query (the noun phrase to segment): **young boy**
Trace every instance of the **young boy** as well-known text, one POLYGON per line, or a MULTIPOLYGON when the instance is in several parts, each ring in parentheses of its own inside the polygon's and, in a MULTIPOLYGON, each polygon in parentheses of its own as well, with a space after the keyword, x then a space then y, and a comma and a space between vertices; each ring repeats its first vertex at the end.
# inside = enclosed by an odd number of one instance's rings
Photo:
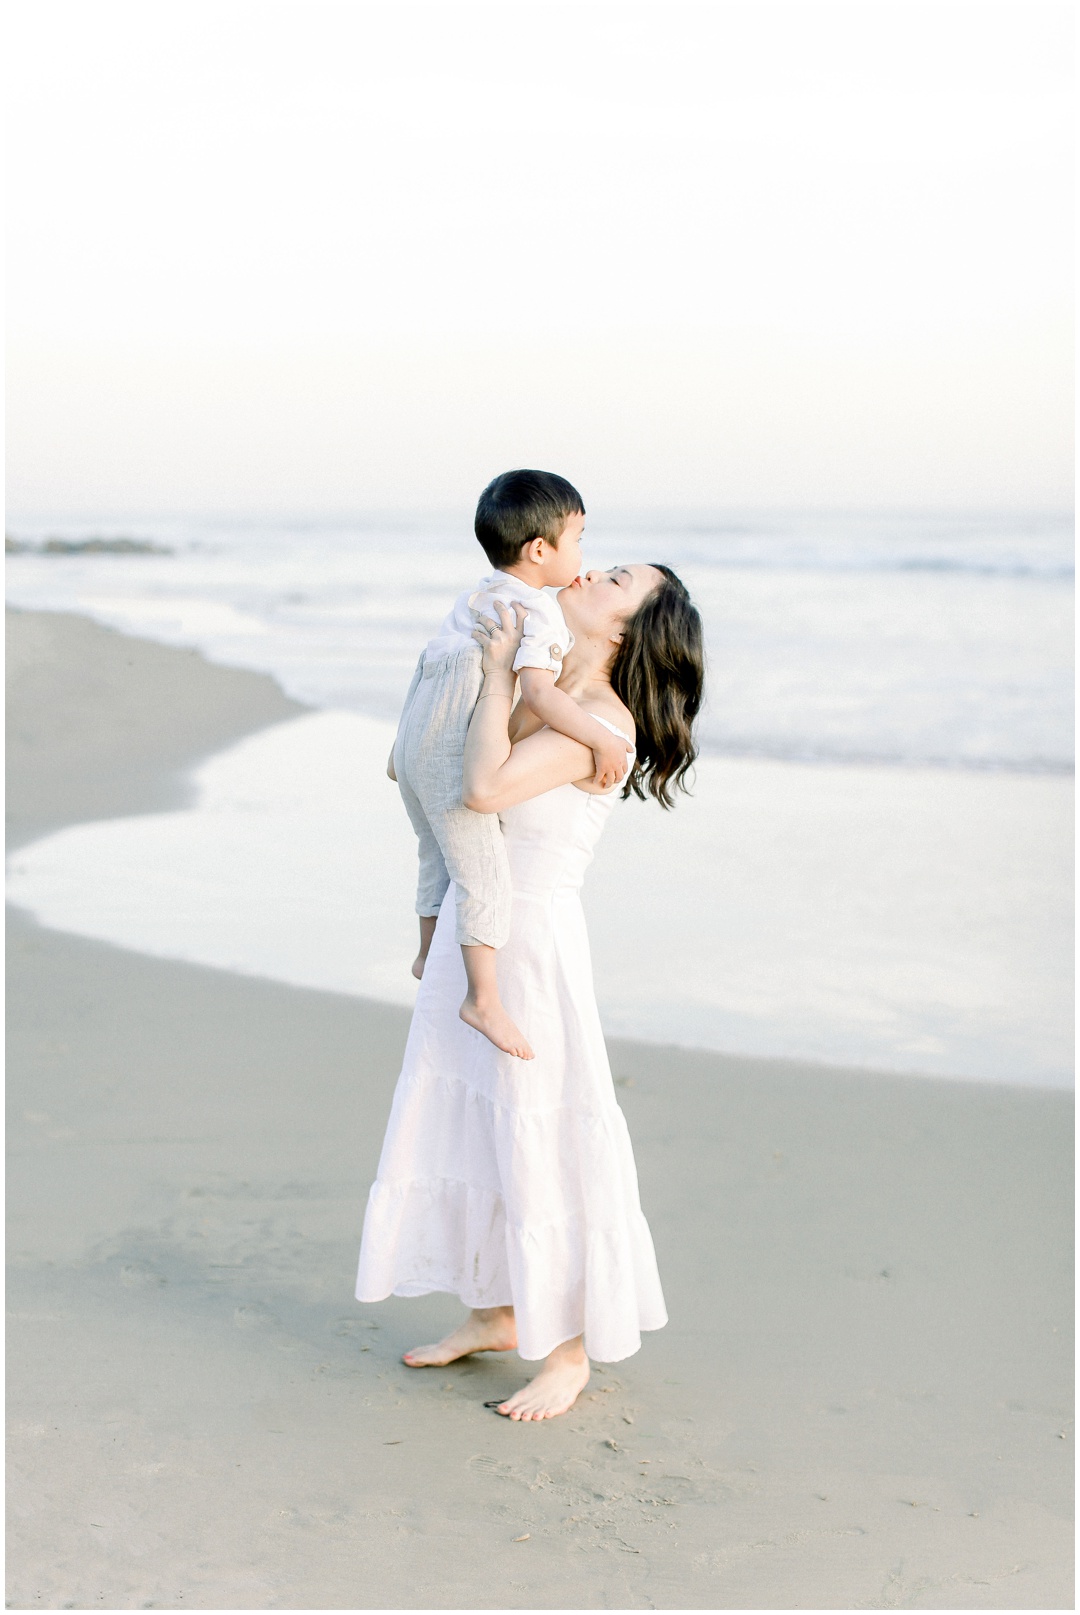
POLYGON ((544 724, 584 743, 594 752, 597 785, 610 785, 626 773, 626 742, 599 725, 556 685, 573 639, 554 596, 542 591, 567 586, 579 575, 584 509, 580 495, 565 479, 546 472, 519 470, 501 474, 483 491, 476 512, 475 533, 495 571, 474 590, 463 593, 422 655, 405 701, 388 773, 396 779, 419 841, 420 869, 416 907, 420 926, 420 950, 412 972, 421 977, 441 903, 451 880, 456 884, 456 941, 461 945, 468 986, 460 1017, 506 1052, 527 1061, 534 1053, 500 1002, 496 977, 496 952, 509 935, 511 895, 509 870, 498 815, 475 813, 462 805, 463 754, 467 729, 483 680, 481 651, 472 633, 481 618, 499 619, 493 602, 521 602, 527 609, 522 640, 514 661, 522 700, 544 724))

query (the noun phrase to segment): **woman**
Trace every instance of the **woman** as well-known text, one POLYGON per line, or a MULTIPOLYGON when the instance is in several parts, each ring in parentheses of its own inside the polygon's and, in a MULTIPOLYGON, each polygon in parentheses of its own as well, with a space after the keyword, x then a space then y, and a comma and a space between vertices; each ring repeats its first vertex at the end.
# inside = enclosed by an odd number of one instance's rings
MULTIPOLYGON (((667 1320, 650 1234, 640 1207, 631 1143, 615 1096, 593 991, 579 887, 614 798, 591 787, 595 766, 590 749, 512 709, 519 623, 500 607, 501 624, 477 631, 483 650, 484 682, 469 729, 464 759, 465 805, 501 816, 513 883, 513 931, 497 962, 504 1005, 528 1034, 537 1056, 528 1064, 501 1052, 458 1017, 465 979, 453 928, 453 904, 443 904, 421 983, 379 1167, 366 1212, 356 1294, 363 1302, 449 1290, 472 1309, 466 1321, 442 1341, 404 1354, 408 1367, 441 1366, 474 1352, 513 1350, 544 1365, 527 1387, 494 1406, 513 1420, 543 1419, 568 1411, 589 1379, 589 1357, 616 1362, 640 1348, 640 1330, 661 1328, 667 1320)), ((630 768, 622 795, 652 796, 669 808, 696 754, 692 734, 704 683, 701 623, 683 585, 667 567, 640 565, 588 573, 560 592, 559 602, 574 638, 559 687, 628 744, 630 768)))

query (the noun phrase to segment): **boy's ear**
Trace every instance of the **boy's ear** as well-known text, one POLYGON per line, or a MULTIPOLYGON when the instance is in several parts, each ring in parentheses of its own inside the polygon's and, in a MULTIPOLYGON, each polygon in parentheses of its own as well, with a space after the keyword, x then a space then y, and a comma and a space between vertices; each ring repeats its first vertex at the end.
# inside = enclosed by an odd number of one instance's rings
POLYGON ((541 537, 537 537, 524 544, 520 553, 522 560, 527 560, 535 564, 539 564, 543 558, 545 540, 541 537))

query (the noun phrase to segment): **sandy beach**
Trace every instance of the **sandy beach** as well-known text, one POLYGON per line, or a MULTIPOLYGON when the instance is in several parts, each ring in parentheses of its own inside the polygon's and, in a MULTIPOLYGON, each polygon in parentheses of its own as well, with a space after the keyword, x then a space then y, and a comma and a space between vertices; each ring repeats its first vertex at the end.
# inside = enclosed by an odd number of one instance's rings
MULTIPOLYGON (((459 1309, 448 1296, 362 1307, 351 1300, 360 1228, 408 1022, 405 1009, 153 958, 41 928, 9 908, 9 1608, 818 1608, 1072 1608, 1071 1094, 1028 1086, 899 1076, 613 1041, 610 1048, 672 1319, 631 1360, 597 1369, 586 1395, 565 1419, 514 1426, 482 1407, 523 1379, 513 1355, 412 1373, 399 1353, 444 1331, 459 1309)), ((159 811, 186 801, 185 771, 235 739, 302 711, 268 678, 114 633, 71 615, 8 613, 9 848, 78 822, 159 811)))

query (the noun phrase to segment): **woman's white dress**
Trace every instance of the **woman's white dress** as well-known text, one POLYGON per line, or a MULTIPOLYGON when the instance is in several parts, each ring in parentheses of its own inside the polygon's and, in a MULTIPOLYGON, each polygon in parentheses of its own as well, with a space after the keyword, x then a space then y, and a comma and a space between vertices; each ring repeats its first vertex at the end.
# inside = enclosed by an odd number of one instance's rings
POLYGON ((635 1163, 625 1120, 617 1103, 594 995, 588 940, 579 891, 614 799, 563 786, 509 809, 501 816, 513 885, 512 935, 497 957, 502 1001, 536 1051, 531 1063, 504 1054, 458 1017, 467 982, 454 933, 453 893, 443 902, 418 996, 379 1164, 364 1222, 356 1295, 363 1302, 446 1290, 468 1307, 515 1306, 520 1356, 541 1360, 563 1341, 582 1333, 588 1356, 616 1362, 640 1348, 640 1330, 661 1328, 667 1320, 650 1232, 640 1207, 635 1163))

